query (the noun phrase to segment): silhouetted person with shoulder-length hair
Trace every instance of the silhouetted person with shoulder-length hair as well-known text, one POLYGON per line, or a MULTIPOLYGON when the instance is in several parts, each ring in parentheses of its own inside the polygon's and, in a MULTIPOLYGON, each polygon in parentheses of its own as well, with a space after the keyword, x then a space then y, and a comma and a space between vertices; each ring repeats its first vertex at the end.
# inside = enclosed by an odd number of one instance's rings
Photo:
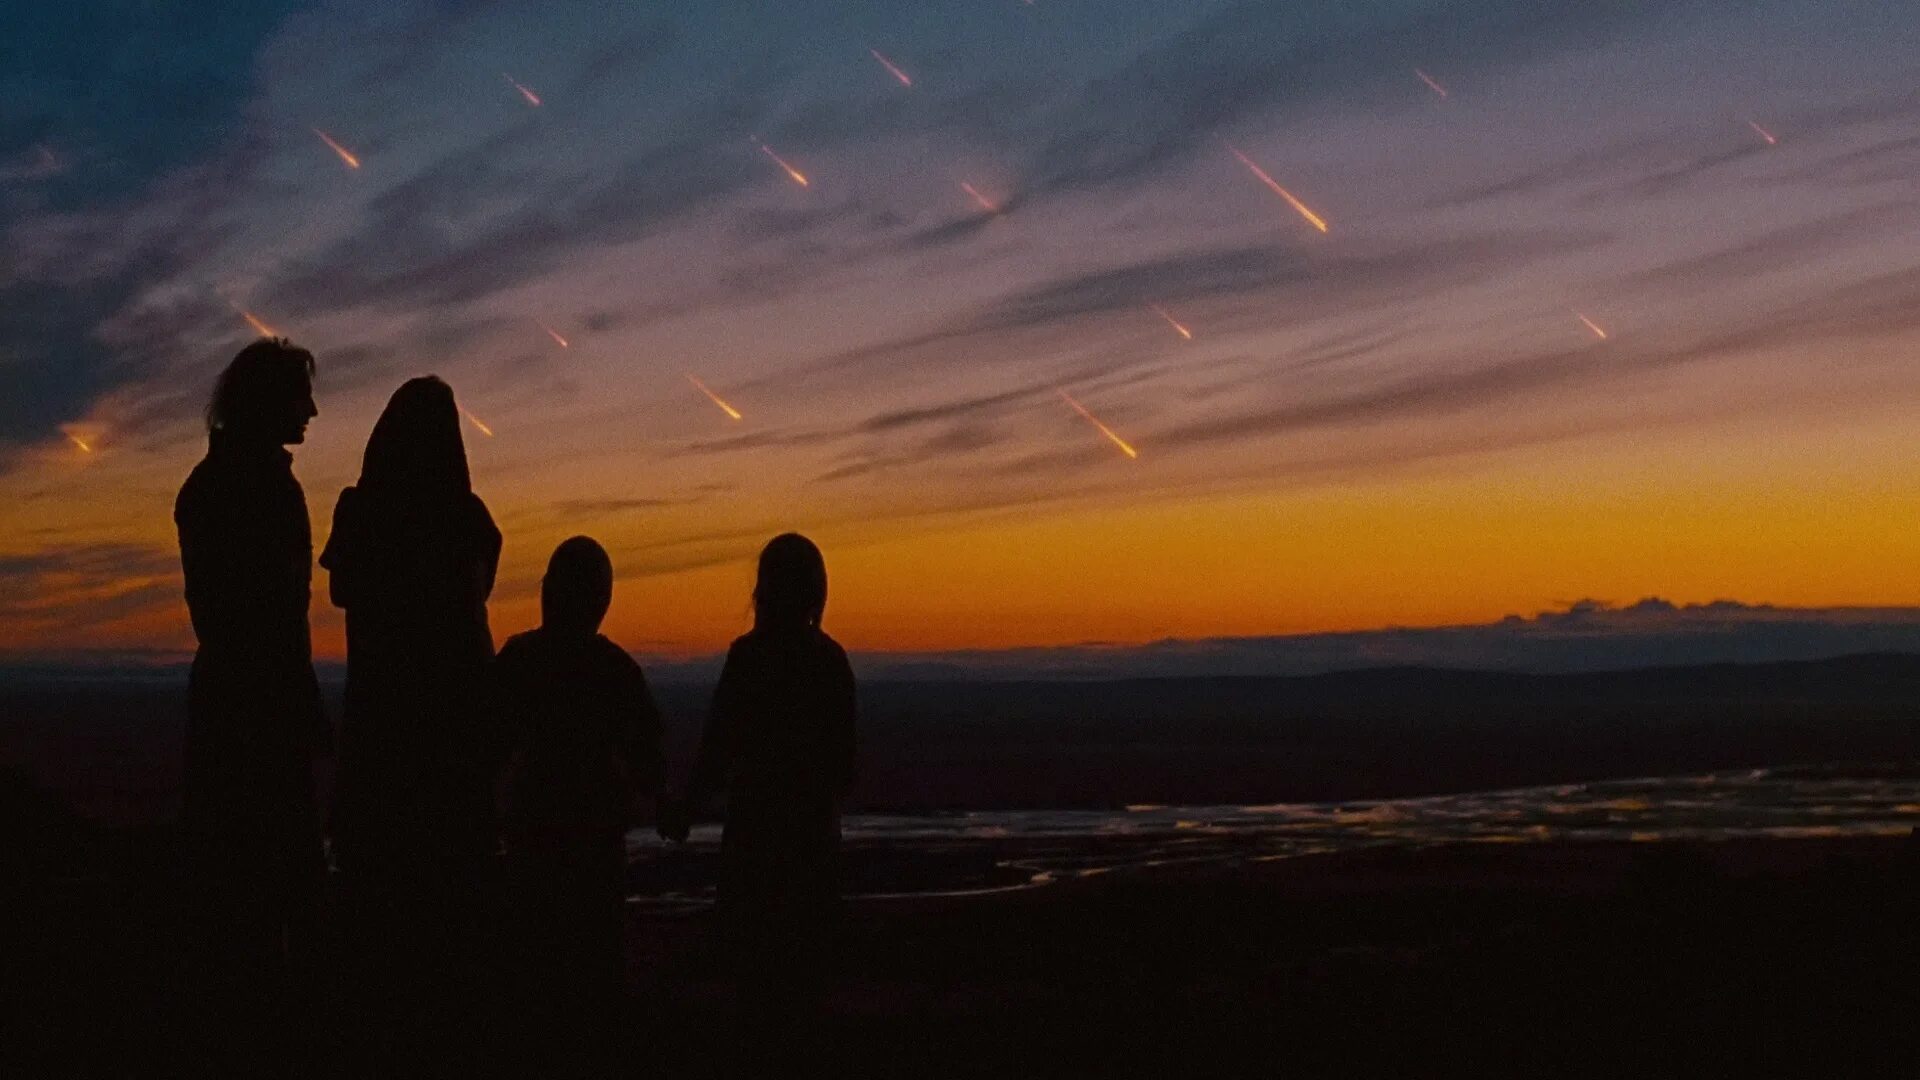
POLYGON ((828 960, 826 946, 838 900, 839 807, 854 778, 856 710, 854 677, 843 649, 820 628, 828 591, 826 569, 818 547, 798 533, 776 536, 761 552, 753 597, 754 627, 728 650, 682 803, 663 806, 661 832, 669 839, 685 840, 691 815, 722 790, 727 797, 717 906, 736 947, 743 1019, 762 1037, 803 1016, 816 1002, 828 960))
MULTIPOLYGON (((317 413, 312 394, 313 356, 283 339, 263 338, 244 348, 221 374, 207 412, 208 450, 178 493, 175 510, 188 608, 198 644, 190 675, 182 821, 188 855, 190 923, 200 930, 191 946, 196 963, 242 1001, 304 944, 324 882, 325 867, 312 769, 331 740, 312 664, 308 618, 312 549, 306 503, 286 446, 303 443, 307 424, 317 413)), ((201 987, 199 999, 217 1009, 221 990, 201 987)))
POLYGON ((613 569, 606 551, 593 539, 578 535, 561 543, 552 555, 541 585, 542 626, 510 638, 495 661, 494 694, 503 725, 508 762, 503 787, 506 844, 520 907, 518 950, 531 961, 523 971, 534 1028, 545 1033, 549 1065, 600 1047, 621 986, 624 958, 622 934, 626 873, 625 832, 637 815, 639 796, 656 794, 662 774, 661 719, 640 665, 598 630, 612 598, 613 569))
MULTIPOLYGON (((481 686, 494 652, 485 606, 494 583, 502 539, 484 504, 472 491, 454 392, 438 377, 410 379, 394 393, 370 435, 358 483, 341 492, 320 564, 328 571, 331 600, 346 614, 348 673, 331 822, 335 859, 343 872, 356 934, 378 971, 399 978, 382 1007, 430 1008, 413 979, 457 980, 454 964, 472 942, 477 873, 496 847, 492 776, 496 757, 481 686)), ((388 1013, 376 1022, 414 1038, 413 1024, 388 1013)))

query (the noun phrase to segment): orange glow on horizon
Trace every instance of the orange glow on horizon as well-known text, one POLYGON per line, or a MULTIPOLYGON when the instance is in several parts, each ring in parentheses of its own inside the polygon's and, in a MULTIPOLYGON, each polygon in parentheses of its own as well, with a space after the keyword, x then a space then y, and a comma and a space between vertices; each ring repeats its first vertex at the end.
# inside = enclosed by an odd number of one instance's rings
POLYGON ((1229 150, 1257 177, 1271 190, 1283 199, 1306 220, 1322 233, 1327 233, 1329 229, 1327 222, 1280 184, 1260 166, 1239 149, 1231 144, 1227 144, 1229 150))
POLYGON ((359 158, 343 146, 327 133, 316 127, 312 131, 328 146, 332 149, 349 168, 357 170, 362 166, 359 158))
POLYGON ((893 62, 876 49, 870 49, 870 53, 904 88, 913 86, 913 80, 893 62))
POLYGON ((1130 459, 1137 459, 1139 455, 1134 447, 1122 438, 1084 406, 1064 390, 1059 390, 1059 396, 1125 454, 1130 459))
POLYGON ((743 420, 742 414, 708 387, 705 383, 691 373, 687 373, 686 377, 692 384, 704 394, 730 418, 735 421, 743 420))

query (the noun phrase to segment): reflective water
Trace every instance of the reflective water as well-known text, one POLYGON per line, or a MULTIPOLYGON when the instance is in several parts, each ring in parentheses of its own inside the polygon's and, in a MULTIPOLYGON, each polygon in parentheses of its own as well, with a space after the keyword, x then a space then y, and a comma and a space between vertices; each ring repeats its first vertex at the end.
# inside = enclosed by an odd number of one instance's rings
MULTIPOLYGON (((1901 835, 1920 825, 1920 777, 1827 775, 1801 771, 1765 769, 1684 777, 1636 779, 1403 799, 1245 806, 1135 806, 1117 811, 984 811, 939 815, 849 815, 842 821, 850 865, 875 863, 862 852, 890 852, 893 870, 854 875, 849 894, 869 899, 999 892, 1122 870, 1186 863, 1268 860, 1381 846, 1450 843, 1532 843, 1556 840, 1656 841, 1765 837, 1901 835), (920 855, 920 865, 903 872, 903 851, 920 855)), ((697 828, 688 852, 666 852, 650 832, 629 834, 636 870, 653 861, 710 856, 718 843, 718 827, 697 828)), ((704 889, 665 881, 632 901, 673 906, 702 901, 704 889)))

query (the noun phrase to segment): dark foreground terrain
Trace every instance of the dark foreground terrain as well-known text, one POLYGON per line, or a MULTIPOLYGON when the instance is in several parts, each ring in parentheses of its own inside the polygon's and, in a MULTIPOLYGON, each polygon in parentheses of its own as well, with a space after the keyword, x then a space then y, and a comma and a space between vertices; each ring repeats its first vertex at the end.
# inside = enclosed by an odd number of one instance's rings
MULTIPOLYGON (((1033 890, 972 897, 864 901, 851 905, 811 1059, 784 1052, 764 1071, 788 1075, 801 1063, 840 1075, 967 1076, 1123 1075, 1912 1076, 1916 1065, 1916 896, 1920 865, 1910 841, 1813 839, 1684 844, 1496 844, 1366 852, 1260 863, 1120 872, 1033 890)), ((173 1038, 175 956, 162 867, 131 853, 156 850, 150 838, 107 853, 101 866, 11 897, 7 1051, 35 1058, 9 1075, 191 1075, 208 1071, 208 1058, 173 1038)), ((753 1046, 736 1028, 711 915, 630 909, 627 984, 618 1022, 595 1044, 594 1074, 720 1076, 753 1046)), ((293 1075, 368 1074, 366 1051, 396 1020, 354 1013, 356 988, 324 949, 302 984, 232 1037, 268 1041, 293 1075)), ((475 1019, 435 1060, 449 1073, 552 1076, 555 1064, 531 1056, 525 997, 512 1004, 482 968, 445 1002, 475 1019)))
MULTIPOLYGON (((1175 678, 1096 682, 866 682, 860 688, 860 776, 848 809, 913 812, 945 809, 1116 808, 1133 802, 1187 805, 1348 800, 1816 763, 1920 760, 1920 655, 1880 654, 1801 662, 1659 668, 1576 674, 1528 674, 1404 668, 1276 678, 1175 678)), ((170 818, 177 808, 185 712, 184 673, 142 679, 0 678, 0 767, 16 770, 95 821, 145 825, 170 818)), ((655 688, 667 720, 667 748, 673 775, 685 775, 712 685, 668 683, 655 688)))

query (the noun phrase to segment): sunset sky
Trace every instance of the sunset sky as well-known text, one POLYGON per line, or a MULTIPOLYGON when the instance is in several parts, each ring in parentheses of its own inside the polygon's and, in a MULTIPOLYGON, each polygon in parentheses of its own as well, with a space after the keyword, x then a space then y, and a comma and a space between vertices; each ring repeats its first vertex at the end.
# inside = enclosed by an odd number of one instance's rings
MULTIPOLYGON (((317 353, 319 414, 296 458, 320 545, 380 406, 405 377, 439 373, 494 435, 466 428, 476 485, 507 537, 492 619, 497 638, 536 622, 537 578, 555 542, 584 531, 608 546, 620 578, 608 632, 635 652, 707 654, 745 628, 753 553, 773 533, 798 528, 822 543, 833 580, 827 627, 856 650, 953 650, 1478 623, 1594 599, 1888 608, 1920 604, 1920 13, 1898 3, 1402 0, 1350 3, 931 0, 927 3, 439 4, 368 1, 315 4, 13 4, 0 29, 0 657, 191 651, 170 514, 174 492, 205 448, 200 414, 216 373, 264 324, 317 353)), ((316 570, 315 643, 323 658, 343 653, 341 621, 316 570)))

